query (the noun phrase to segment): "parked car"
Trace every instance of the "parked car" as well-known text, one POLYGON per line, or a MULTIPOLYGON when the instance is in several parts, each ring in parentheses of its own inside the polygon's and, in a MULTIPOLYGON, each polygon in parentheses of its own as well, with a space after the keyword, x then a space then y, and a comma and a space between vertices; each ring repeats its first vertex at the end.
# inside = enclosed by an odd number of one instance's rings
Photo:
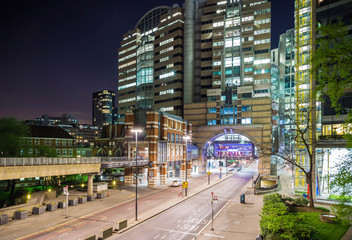
POLYGON ((182 180, 173 180, 171 186, 175 187, 182 186, 182 180))

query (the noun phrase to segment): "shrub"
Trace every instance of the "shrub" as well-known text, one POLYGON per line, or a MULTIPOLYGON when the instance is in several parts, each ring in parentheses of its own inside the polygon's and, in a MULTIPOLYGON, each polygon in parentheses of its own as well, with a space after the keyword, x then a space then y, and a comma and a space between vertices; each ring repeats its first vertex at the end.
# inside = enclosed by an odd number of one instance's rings
POLYGON ((294 199, 294 204, 297 206, 307 206, 309 202, 309 200, 307 198, 302 197, 294 199))
POLYGON ((322 207, 315 207, 315 208, 320 210, 324 212, 330 212, 330 210, 326 208, 322 207))
POLYGON ((264 202, 261 217, 260 223, 261 233, 265 239, 281 239, 304 240, 317 239, 317 231, 313 227, 305 225, 301 222, 304 222, 304 216, 300 213, 291 213, 288 206, 286 206, 283 200, 279 194, 271 194, 264 197, 264 202))

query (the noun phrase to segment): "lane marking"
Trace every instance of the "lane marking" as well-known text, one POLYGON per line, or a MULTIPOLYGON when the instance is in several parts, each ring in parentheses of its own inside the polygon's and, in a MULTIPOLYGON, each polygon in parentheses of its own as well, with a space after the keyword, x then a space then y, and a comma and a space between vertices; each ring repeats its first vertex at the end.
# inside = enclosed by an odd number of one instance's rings
POLYGON ((179 233, 191 235, 195 236, 197 234, 193 233, 185 232, 173 230, 160 228, 156 228, 158 229, 166 231, 169 231, 169 233, 176 232, 174 233, 179 233))
POLYGON ((223 236, 216 235, 210 234, 204 234, 204 236, 215 237, 222 238, 226 238, 223 236))
POLYGON ((68 234, 69 233, 64 233, 66 234, 63 234, 57 237, 62 237, 68 234))
POLYGON ((161 239, 165 238, 166 236, 165 234, 161 239))
POLYGON ((155 239, 157 238, 161 235, 159 233, 156 237, 153 238, 155 239))

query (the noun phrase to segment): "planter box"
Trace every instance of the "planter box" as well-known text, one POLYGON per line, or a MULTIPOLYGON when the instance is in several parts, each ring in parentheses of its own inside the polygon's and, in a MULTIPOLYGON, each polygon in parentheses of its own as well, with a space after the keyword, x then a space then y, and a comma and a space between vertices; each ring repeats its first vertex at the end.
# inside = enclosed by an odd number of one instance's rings
POLYGON ((53 203, 51 204, 47 204, 46 207, 47 205, 46 210, 49 211, 53 211, 57 210, 58 206, 58 204, 57 203, 53 203))
POLYGON ((94 201, 95 199, 95 195, 88 195, 87 198, 88 201, 94 201))
POLYGON ((28 211, 15 211, 14 218, 17 219, 24 219, 28 217, 28 211))
POLYGON ((66 208, 66 202, 58 202, 58 208, 66 208))
POLYGON ((106 196, 104 196, 104 192, 100 193, 97 193, 97 197, 98 199, 102 199, 106 196))
POLYGON ((33 207, 32 210, 32 214, 37 214, 38 215, 46 213, 45 212, 45 208, 43 207, 33 207))
POLYGON ((87 202, 87 197, 79 197, 78 199, 78 203, 82 204, 87 202))
POLYGON ((0 218, 0 225, 5 224, 9 222, 9 216, 5 214, 3 215, 1 215, 0 218))
POLYGON ((78 200, 76 199, 69 199, 69 205, 67 206, 76 206, 78 204, 78 200))
POLYGON ((334 215, 324 214, 320 214, 320 220, 323 222, 330 223, 334 223, 337 217, 334 215))

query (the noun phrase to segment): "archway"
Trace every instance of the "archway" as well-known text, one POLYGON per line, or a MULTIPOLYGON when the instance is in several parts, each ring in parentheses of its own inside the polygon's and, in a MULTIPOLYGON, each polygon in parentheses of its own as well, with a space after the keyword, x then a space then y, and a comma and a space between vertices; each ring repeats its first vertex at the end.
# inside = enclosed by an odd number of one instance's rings
POLYGON ((221 172, 231 170, 238 169, 244 167, 256 167, 257 160, 258 156, 258 151, 254 142, 247 137, 237 133, 231 132, 222 132, 214 136, 205 144, 201 150, 203 161, 206 162, 206 166, 207 172, 221 172))
MULTIPOLYGON (((204 151, 208 149, 209 142, 213 143, 215 141, 222 136, 240 136, 244 142, 249 142, 254 145, 252 145, 254 155, 252 157, 252 161, 259 159, 257 166, 258 172, 262 175, 270 175, 270 154, 268 154, 268 150, 270 150, 271 142, 270 130, 264 128, 262 124, 252 124, 250 125, 227 125, 205 126, 199 126, 193 127, 193 143, 203 152, 200 156, 197 165, 204 165, 203 173, 207 170, 208 159, 204 156, 204 151)), ((238 151, 239 146, 230 148, 232 152, 238 151)), ((226 159, 223 162, 227 164, 226 159)), ((229 160, 235 160, 234 158, 229 160)))

